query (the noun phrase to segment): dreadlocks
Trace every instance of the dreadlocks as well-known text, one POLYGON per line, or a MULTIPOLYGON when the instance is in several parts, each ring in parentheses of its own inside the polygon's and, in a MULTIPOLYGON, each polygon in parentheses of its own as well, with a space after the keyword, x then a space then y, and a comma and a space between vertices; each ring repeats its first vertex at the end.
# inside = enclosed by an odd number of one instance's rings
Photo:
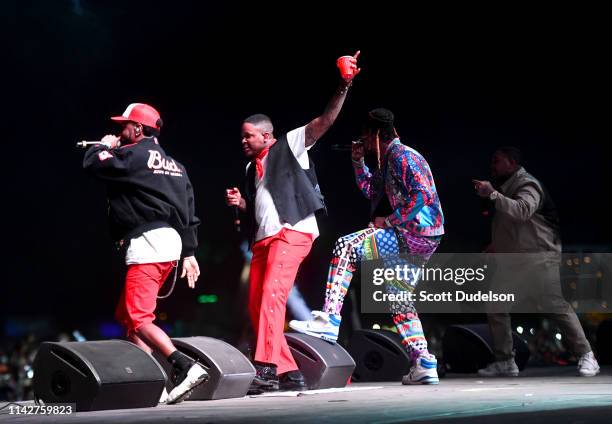
POLYGON ((380 142, 386 143, 389 142, 398 136, 393 124, 394 122, 394 115, 390 110, 383 108, 376 108, 367 113, 368 114, 364 129, 376 137, 376 158, 380 169, 380 162, 381 158, 380 151, 380 142))

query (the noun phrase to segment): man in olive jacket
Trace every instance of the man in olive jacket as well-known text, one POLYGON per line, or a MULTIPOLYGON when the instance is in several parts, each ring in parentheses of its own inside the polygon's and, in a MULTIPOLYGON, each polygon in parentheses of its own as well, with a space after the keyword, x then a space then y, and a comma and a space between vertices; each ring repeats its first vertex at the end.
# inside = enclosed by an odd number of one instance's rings
MULTIPOLYGON (((492 225, 492 241, 485 251, 489 253, 524 253, 526 257, 537 253, 546 258, 544 266, 538 268, 536 283, 557 303, 554 312, 546 314, 556 321, 563 332, 568 345, 579 358, 578 371, 581 376, 593 376, 599 373, 599 366, 574 310, 562 297, 559 282, 559 266, 562 249, 557 211, 547 191, 541 183, 521 166, 521 153, 516 147, 501 147, 494 153, 491 163, 491 174, 498 184, 499 190, 495 189, 489 181, 472 180, 478 195, 491 201, 495 209, 492 225)), ((487 315, 492 336, 495 361, 478 372, 483 376, 517 376, 519 371, 514 359, 510 314, 506 313, 492 313, 487 315)))

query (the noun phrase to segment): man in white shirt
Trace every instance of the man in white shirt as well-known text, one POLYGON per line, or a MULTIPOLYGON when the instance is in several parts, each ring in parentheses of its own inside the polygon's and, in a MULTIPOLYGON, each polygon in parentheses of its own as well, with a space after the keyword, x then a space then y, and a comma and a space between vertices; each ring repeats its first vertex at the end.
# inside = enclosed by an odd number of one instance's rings
POLYGON ((313 241, 319 233, 314 212, 325 208, 307 152, 331 126, 338 116, 354 77, 359 71, 356 65, 358 53, 351 60, 352 75, 343 74, 341 83, 322 115, 305 125, 275 139, 271 119, 261 114, 251 116, 244 121, 242 127, 242 144, 244 153, 251 161, 247 167, 247 176, 244 197, 237 188, 228 189, 226 195, 227 204, 249 214, 254 229, 250 278, 249 313, 257 338, 254 358, 257 374, 253 385, 256 390, 298 390, 306 388, 304 380, 292 356, 284 336, 285 315, 287 298, 292 287, 300 264, 310 251, 313 241))

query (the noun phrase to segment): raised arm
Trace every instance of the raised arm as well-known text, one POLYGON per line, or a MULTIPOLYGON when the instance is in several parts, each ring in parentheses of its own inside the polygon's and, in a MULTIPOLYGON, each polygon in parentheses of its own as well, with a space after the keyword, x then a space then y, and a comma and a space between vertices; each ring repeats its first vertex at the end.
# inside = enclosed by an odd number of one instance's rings
POLYGON ((349 75, 342 75, 342 79, 340 85, 327 105, 323 113, 306 125, 305 132, 305 147, 313 145, 334 123, 345 101, 349 87, 350 87, 355 76, 359 73, 361 69, 357 67, 357 59, 360 53, 359 51, 351 58, 351 65, 352 73, 349 75))

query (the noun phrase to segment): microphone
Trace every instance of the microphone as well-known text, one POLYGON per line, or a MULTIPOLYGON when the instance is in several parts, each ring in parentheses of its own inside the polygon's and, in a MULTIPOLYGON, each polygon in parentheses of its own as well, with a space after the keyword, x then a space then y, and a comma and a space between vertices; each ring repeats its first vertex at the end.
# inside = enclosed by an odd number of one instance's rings
MULTIPOLYGON (((241 232, 240 224, 241 224, 239 207, 237 205, 233 205, 229 207, 231 207, 233 215, 233 219, 234 227, 236 232, 239 233, 241 232)), ((235 186, 234 188, 228 189, 227 190, 227 194, 235 194, 239 191, 238 190, 235 186)))
MULTIPOLYGON (((83 141, 76 143, 76 147, 79 148, 86 148, 93 145, 96 145, 105 144, 100 141, 89 141, 83 140, 83 141)), ((119 144, 118 142, 116 147, 120 147, 120 142, 119 144)))
POLYGON ((483 217, 487 217, 490 215, 491 211, 492 202, 487 198, 481 198, 481 214, 483 217))
POLYGON ((356 145, 363 145, 363 142, 364 143, 362 138, 359 138, 359 139, 352 141, 351 144, 335 144, 331 145, 331 149, 335 151, 352 151, 353 146, 356 145))
POLYGON ((331 150, 336 151, 350 151, 352 150, 352 146, 347 144, 335 144, 331 145, 331 150))
POLYGON ((239 233, 241 232, 241 228, 240 226, 241 222, 240 217, 239 210, 238 206, 232 206, 232 208, 234 216, 234 226, 237 233, 239 233))
POLYGON ((94 145, 98 145, 103 143, 100 141, 87 141, 83 140, 83 141, 76 143, 76 147, 79 148, 86 148, 89 146, 94 145))

